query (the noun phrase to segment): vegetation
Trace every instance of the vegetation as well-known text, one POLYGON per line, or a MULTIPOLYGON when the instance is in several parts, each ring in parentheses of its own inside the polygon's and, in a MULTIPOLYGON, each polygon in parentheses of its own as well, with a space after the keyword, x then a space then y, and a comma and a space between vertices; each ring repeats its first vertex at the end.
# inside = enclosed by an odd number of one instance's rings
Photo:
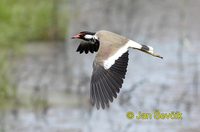
POLYGON ((55 0, 34 0, 30 1, 24 0, 1 0, 0 3, 0 42, 0 108, 5 106, 2 103, 7 102, 8 104, 8 100, 15 96, 15 91, 9 80, 8 73, 11 67, 10 63, 9 65, 10 56, 14 56, 19 55, 20 51, 23 49, 23 45, 30 41, 51 41, 56 32, 57 36, 55 39, 64 40, 64 34, 66 30, 66 20, 66 16, 59 16, 55 7, 54 9, 55 0), (55 19, 65 22, 56 22, 57 24, 55 25, 55 19))

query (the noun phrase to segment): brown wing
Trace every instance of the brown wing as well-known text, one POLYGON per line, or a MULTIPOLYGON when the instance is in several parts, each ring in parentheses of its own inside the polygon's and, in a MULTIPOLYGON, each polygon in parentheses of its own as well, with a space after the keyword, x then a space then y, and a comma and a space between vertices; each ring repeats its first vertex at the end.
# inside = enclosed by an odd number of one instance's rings
POLYGON ((97 52, 99 48, 99 42, 98 41, 94 42, 88 42, 84 41, 80 43, 76 51, 79 52, 80 52, 80 54, 84 52, 87 54, 90 50, 91 53, 96 52, 97 52))
POLYGON ((94 106, 95 104, 98 110, 100 107, 101 106, 104 110, 105 106, 109 107, 109 102, 113 102, 113 97, 115 98, 117 97, 117 93, 119 93, 123 83, 123 79, 125 78, 126 70, 127 72, 128 58, 128 51, 125 53, 115 61, 115 62, 110 68, 106 70, 101 64, 99 64, 96 62, 93 63, 93 72, 91 80, 90 89, 90 96, 91 102, 94 106))

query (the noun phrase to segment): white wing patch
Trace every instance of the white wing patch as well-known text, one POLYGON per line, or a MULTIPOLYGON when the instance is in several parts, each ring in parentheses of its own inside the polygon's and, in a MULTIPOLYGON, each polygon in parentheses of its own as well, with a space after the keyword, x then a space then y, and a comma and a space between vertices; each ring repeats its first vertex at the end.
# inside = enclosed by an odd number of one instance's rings
POLYGON ((150 46, 142 45, 134 41, 130 40, 125 44, 125 45, 120 48, 117 52, 106 60, 104 62, 104 67, 105 69, 109 69, 115 62, 118 58, 122 56, 125 52, 127 52, 129 47, 132 48, 140 50, 143 49, 144 46, 148 47, 148 50, 143 52, 148 52, 149 54, 153 54, 153 48, 150 46))
MULTIPOLYGON (((134 41, 130 40, 126 43, 126 44, 117 51, 114 55, 110 57, 106 60, 104 62, 104 67, 105 69, 109 69, 115 62, 116 60, 126 52, 127 52, 129 47, 136 49, 141 49, 142 47, 142 45, 134 41)), ((151 51, 152 49, 152 47, 148 47, 150 48, 151 51)))
POLYGON ((126 52, 128 51, 129 45, 128 43, 126 44, 122 47, 113 55, 106 60, 104 62, 104 67, 105 69, 109 69, 115 62, 116 60, 126 52))

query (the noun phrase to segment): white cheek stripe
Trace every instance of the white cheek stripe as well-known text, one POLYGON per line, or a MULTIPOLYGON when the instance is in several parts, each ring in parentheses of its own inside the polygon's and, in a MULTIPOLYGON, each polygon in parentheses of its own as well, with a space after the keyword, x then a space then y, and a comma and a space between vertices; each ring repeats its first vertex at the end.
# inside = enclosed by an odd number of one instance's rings
POLYGON ((93 35, 85 35, 84 37, 87 39, 92 39, 93 37, 93 35))
POLYGON ((85 37, 84 35, 85 39, 92 40, 90 39, 94 39, 98 40, 98 37, 95 35, 85 35, 85 37))

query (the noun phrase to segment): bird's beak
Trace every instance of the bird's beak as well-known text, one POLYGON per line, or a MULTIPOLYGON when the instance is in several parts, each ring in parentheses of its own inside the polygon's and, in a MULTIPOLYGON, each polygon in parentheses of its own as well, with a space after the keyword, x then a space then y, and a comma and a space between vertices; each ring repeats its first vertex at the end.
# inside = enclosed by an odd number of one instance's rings
POLYGON ((71 39, 79 39, 80 38, 80 34, 76 34, 78 35, 74 35, 71 39))

